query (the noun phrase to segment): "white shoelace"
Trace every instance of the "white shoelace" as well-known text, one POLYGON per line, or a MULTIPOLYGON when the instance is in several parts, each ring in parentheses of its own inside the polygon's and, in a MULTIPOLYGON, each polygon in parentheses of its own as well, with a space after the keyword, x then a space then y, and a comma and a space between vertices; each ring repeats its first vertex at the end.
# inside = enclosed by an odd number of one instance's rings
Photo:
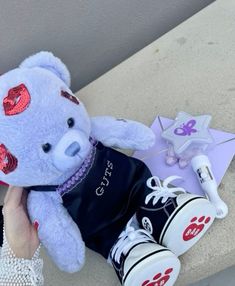
POLYGON ((111 258, 117 262, 118 263, 120 263, 121 254, 123 253, 124 255, 128 252, 131 247, 139 243, 144 242, 147 240, 155 241, 149 232, 143 229, 137 229, 137 230, 133 227, 131 225, 132 220, 130 220, 127 225, 124 231, 120 234, 118 242, 116 243, 111 252, 111 258))
POLYGON ((168 187, 169 184, 176 179, 182 179, 181 177, 177 176, 171 176, 167 178, 161 183, 160 179, 156 176, 152 176, 154 177, 149 178, 146 183, 148 187, 154 190, 153 192, 146 196, 145 200, 145 204, 149 204, 148 203, 153 197, 153 205, 155 205, 161 198, 161 202, 164 203, 166 202, 169 197, 173 198, 177 196, 176 192, 185 193, 187 192, 182 188, 178 187, 168 187), (154 186, 153 187, 151 183, 153 179, 154 180, 156 185, 154 186))

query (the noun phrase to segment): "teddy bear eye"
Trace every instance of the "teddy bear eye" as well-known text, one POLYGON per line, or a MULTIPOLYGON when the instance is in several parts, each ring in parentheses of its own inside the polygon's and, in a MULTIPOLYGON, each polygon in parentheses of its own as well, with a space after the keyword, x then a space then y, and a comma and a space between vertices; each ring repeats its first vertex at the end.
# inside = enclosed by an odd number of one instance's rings
POLYGON ((42 148, 45 153, 48 153, 50 151, 51 147, 52 147, 50 143, 46 143, 42 145, 42 148))
POLYGON ((75 120, 73 118, 69 118, 67 121, 68 127, 71 128, 75 125, 75 120))

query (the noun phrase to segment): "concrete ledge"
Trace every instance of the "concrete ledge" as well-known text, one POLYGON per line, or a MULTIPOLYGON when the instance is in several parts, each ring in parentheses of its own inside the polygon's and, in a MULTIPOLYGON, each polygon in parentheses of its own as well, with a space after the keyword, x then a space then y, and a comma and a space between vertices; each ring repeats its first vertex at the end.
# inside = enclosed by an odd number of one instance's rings
MULTIPOLYGON (((235 45, 234 20, 235 2, 218 0, 191 18, 145 48, 80 91, 77 95, 86 105, 91 115, 99 115, 108 114, 120 117, 125 117, 141 121, 150 125, 157 114, 174 118, 178 111, 182 110, 194 114, 209 114, 213 116, 212 127, 235 133, 235 53, 234 49, 235 45)), ((235 228, 234 224, 235 218, 235 194, 234 190, 235 178, 235 162, 233 162, 224 178, 220 188, 221 197, 228 203, 230 211, 229 215, 226 219, 216 222, 208 233, 197 245, 181 258, 182 264, 181 274, 176 285, 182 286, 194 282, 235 264, 235 228)), ((91 277, 86 277, 86 281, 80 280, 80 286, 94 283, 91 277)), ((94 263, 93 259, 89 269, 93 269, 94 263)), ((110 277, 105 271, 105 280, 110 277)), ((117 285, 115 280, 109 285, 117 285)), ((113 271, 109 274, 114 277, 113 271)), ((103 269, 103 263, 99 266, 103 269)))

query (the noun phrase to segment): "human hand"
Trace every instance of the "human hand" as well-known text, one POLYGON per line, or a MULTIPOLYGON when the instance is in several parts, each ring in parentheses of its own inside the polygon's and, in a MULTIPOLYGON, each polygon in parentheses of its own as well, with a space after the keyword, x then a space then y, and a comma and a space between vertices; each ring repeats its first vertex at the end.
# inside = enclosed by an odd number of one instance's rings
POLYGON ((4 216, 4 226, 5 234, 7 241, 15 256, 19 258, 30 259, 32 258, 39 245, 39 241, 36 228, 30 221, 27 210, 27 192, 21 187, 9 186, 7 193, 4 200, 3 214, 4 216))

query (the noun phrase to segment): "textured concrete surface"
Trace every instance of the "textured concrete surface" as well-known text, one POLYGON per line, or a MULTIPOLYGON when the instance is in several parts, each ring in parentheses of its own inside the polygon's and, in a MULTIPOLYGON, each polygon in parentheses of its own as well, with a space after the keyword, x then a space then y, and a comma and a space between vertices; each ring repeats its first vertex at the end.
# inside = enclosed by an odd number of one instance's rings
POLYGON ((192 286, 222 286, 220 285, 227 286, 234 286, 235 284, 235 267, 233 266, 210 277, 198 282, 189 285, 192 286))
POLYGON ((73 90, 77 90, 87 84, 162 35, 212 2, 214 0, 147 0, 143 1, 135 0, 71 0, 67 1, 61 0, 43 0, 39 1, 21 0, 0 0, 0 74, 16 66, 27 56, 41 50, 48 50, 52 51, 65 60, 72 73, 73 90))
MULTIPOLYGON (((209 114, 213 115, 212 127, 229 131, 235 133, 235 118, 234 114, 235 102, 235 53, 234 48, 235 44, 234 21, 235 2, 219 0, 208 7, 121 64, 80 91, 78 95, 85 103, 91 115, 106 114, 138 120, 150 125, 157 114, 174 118, 178 111, 183 110, 193 114, 209 114)), ((233 162, 224 178, 219 190, 223 199, 227 202, 230 210, 229 216, 224 220, 216 221, 206 236, 185 255, 181 257, 182 265, 181 273, 176 285, 183 286, 200 280, 235 264, 235 228, 234 224, 235 218, 235 162, 233 162)), ((51 286, 78 285, 83 286, 90 285, 115 286, 120 285, 113 271, 100 256, 88 250, 87 255, 87 262, 82 272, 71 275, 62 273, 56 269, 45 255, 45 285, 51 286)), ((200 282, 197 286, 214 285, 212 286, 222 285, 227 286, 232 285, 223 278, 223 284, 211 284, 207 281, 200 282)))
MULTIPOLYGON (((235 1, 217 1, 212 4, 129 59, 80 91, 78 95, 86 104, 91 114, 109 114, 121 117, 129 117, 150 124, 157 114, 169 117, 175 117, 178 111, 183 110, 193 114, 209 114, 213 115, 212 127, 229 131, 235 133, 235 117, 234 113, 235 103, 235 55, 234 48, 235 44, 234 17, 235 1)), ((177 285, 182 286, 197 281, 235 264, 235 228, 234 224, 235 214, 235 194, 234 190, 235 178, 235 166, 234 161, 224 178, 219 190, 223 199, 227 202, 230 210, 229 216, 225 219, 216 222, 208 233, 197 245, 181 258, 182 264, 182 269, 177 285)), ((84 283, 93 284, 90 276, 84 283)))

